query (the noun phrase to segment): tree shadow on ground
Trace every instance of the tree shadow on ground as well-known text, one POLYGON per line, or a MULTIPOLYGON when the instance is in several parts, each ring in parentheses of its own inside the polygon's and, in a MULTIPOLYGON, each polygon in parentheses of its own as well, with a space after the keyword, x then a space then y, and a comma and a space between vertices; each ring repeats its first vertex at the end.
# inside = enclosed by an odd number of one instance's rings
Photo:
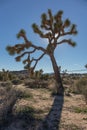
POLYGON ((38 129, 36 130, 59 130, 59 128, 61 117, 63 107, 64 101, 64 94, 62 95, 55 95, 54 101, 52 107, 49 112, 45 119, 43 121, 40 125, 38 129))
MULTIPOLYGON (((3 129, 0 129, 1 130, 15 130, 13 129, 18 130, 59 130, 59 128, 61 117, 62 111, 64 100, 64 94, 62 95, 54 95, 54 101, 50 110, 48 114, 43 120, 39 120, 35 119, 34 114, 35 112, 32 108, 31 110, 29 106, 29 108, 25 113, 25 111, 21 113, 18 113, 18 116, 17 114, 15 118, 14 114, 10 119, 10 124, 7 125, 9 126, 3 127, 1 128, 3 129)), ((17 99, 16 98, 13 102, 12 100, 12 104, 10 109, 10 113, 12 113, 12 109, 17 99)), ((9 117, 9 113, 8 115, 7 113, 8 117, 9 117)), ((8 113, 8 111, 6 112, 8 113)))

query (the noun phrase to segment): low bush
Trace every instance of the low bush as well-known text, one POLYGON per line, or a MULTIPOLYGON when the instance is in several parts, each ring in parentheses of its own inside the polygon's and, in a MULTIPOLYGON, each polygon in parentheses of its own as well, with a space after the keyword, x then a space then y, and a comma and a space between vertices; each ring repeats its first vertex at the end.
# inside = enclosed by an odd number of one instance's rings
POLYGON ((87 79, 86 78, 82 78, 80 79, 76 82, 76 84, 74 90, 75 93, 81 94, 85 97, 84 98, 87 105, 87 79))
POLYGON ((17 117, 17 118, 21 118, 21 119, 26 121, 27 124, 29 122, 30 124, 30 120, 31 122, 34 118, 34 113, 35 111, 33 107, 25 106, 20 108, 19 108, 15 113, 17 117))
POLYGON ((23 99, 29 98, 33 98, 33 94, 28 91, 23 91, 21 94, 21 98, 25 98, 23 99))
MULTIPOLYGON (((7 122, 6 123, 9 121, 9 118, 12 113, 13 106, 14 106, 18 98, 19 98, 20 92, 17 91, 12 88, 13 89, 8 90, 10 91, 5 91, 5 93, 2 93, 6 95, 5 96, 2 103, 0 107, 0 126, 4 124, 3 123, 7 122)), ((4 92, 4 91, 3 91, 3 92, 4 92)))
POLYGON ((40 79, 44 80, 48 80, 49 78, 49 74, 44 74, 42 75, 41 75, 40 79))
POLYGON ((48 82, 43 80, 38 80, 28 81, 28 80, 24 82, 24 85, 30 88, 47 88, 48 86, 48 82))
POLYGON ((66 79, 63 80, 63 85, 69 85, 71 83, 70 80, 66 79))
POLYGON ((5 87, 12 86, 12 83, 9 81, 5 81, 7 82, 0 82, 0 86, 5 87))
POLYGON ((17 85, 21 84, 23 82, 19 79, 14 79, 13 81, 12 79, 12 84, 17 85))
POLYGON ((9 81, 5 81, 7 82, 2 82, 0 83, 0 87, 2 87, 7 91, 9 91, 12 87, 12 83, 9 81))

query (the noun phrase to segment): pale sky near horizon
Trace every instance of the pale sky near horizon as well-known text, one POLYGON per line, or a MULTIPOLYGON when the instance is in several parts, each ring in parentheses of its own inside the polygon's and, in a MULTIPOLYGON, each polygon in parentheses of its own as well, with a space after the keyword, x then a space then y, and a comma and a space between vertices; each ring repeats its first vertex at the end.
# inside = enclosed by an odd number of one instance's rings
MULTIPOLYGON (((19 70, 23 69, 23 66, 22 62, 16 62, 14 58, 14 56, 10 56, 6 50, 7 49, 5 49, 7 45, 15 45, 16 43, 20 43, 24 41, 22 39, 18 40, 16 37, 16 35, 22 28, 25 29, 29 40, 36 44, 40 46, 46 46, 46 40, 39 38, 39 36, 33 32, 31 25, 35 22, 36 23, 39 25, 41 19, 40 18, 40 17, 43 12, 47 13, 47 9, 51 9, 53 13, 54 14, 58 12, 56 11, 63 10, 64 13, 63 16, 64 19, 68 18, 72 21, 71 22, 76 24, 77 26, 78 34, 77 36, 73 36, 72 38, 77 44, 78 45, 74 48, 66 44, 62 45, 61 45, 56 49, 55 54, 56 59, 59 66, 61 66, 62 70, 66 70, 64 69, 71 70, 78 70, 85 69, 83 65, 87 64, 87 31, 87 0, 36 0, 0 0, 0 71, 3 68, 7 70, 19 70)), ((52 66, 50 60, 48 56, 45 56, 38 64, 36 69, 43 69, 45 73, 46 72, 53 72, 52 66)))

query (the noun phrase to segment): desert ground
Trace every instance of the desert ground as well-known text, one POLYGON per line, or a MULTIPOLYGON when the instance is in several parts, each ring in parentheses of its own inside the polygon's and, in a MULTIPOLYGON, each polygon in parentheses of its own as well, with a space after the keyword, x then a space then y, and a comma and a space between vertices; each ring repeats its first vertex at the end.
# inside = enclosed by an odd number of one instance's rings
POLYGON ((65 86, 66 90, 62 96, 60 95, 56 95, 54 89, 55 91, 55 83, 52 81, 50 81, 49 85, 44 87, 35 87, 35 83, 34 82, 34 87, 30 87, 29 84, 25 84, 23 83, 16 85, 3 85, 2 81, 0 87, 0 130, 87 130, 87 106, 84 98, 83 95, 74 93, 71 92, 73 91, 69 91, 69 85, 67 85, 65 86))

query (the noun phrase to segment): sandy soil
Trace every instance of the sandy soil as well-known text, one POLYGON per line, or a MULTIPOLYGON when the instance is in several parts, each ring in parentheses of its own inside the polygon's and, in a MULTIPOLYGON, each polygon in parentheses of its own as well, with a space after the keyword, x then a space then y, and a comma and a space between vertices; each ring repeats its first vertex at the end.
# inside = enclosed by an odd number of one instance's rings
MULTIPOLYGON (((26 106, 30 106, 31 107, 35 110, 35 115, 34 113, 35 118, 34 123, 28 124, 21 119, 17 119, 17 117, 15 120, 13 119, 6 128, 0 129, 3 130, 87 130, 87 112, 81 112, 75 111, 79 108, 83 110, 85 108, 87 108, 87 105, 86 105, 84 100, 82 96, 82 95, 69 94, 71 95, 69 96, 65 96, 67 95, 61 96, 52 96, 50 91, 47 89, 33 89, 27 88, 23 85, 20 85, 16 86, 16 89, 23 91, 25 91, 30 93, 34 96, 31 98, 26 98, 18 99, 16 103, 13 108, 13 113, 19 109, 19 110, 24 107, 26 106)), ((0 98, 1 100, 1 96, 0 98)))

